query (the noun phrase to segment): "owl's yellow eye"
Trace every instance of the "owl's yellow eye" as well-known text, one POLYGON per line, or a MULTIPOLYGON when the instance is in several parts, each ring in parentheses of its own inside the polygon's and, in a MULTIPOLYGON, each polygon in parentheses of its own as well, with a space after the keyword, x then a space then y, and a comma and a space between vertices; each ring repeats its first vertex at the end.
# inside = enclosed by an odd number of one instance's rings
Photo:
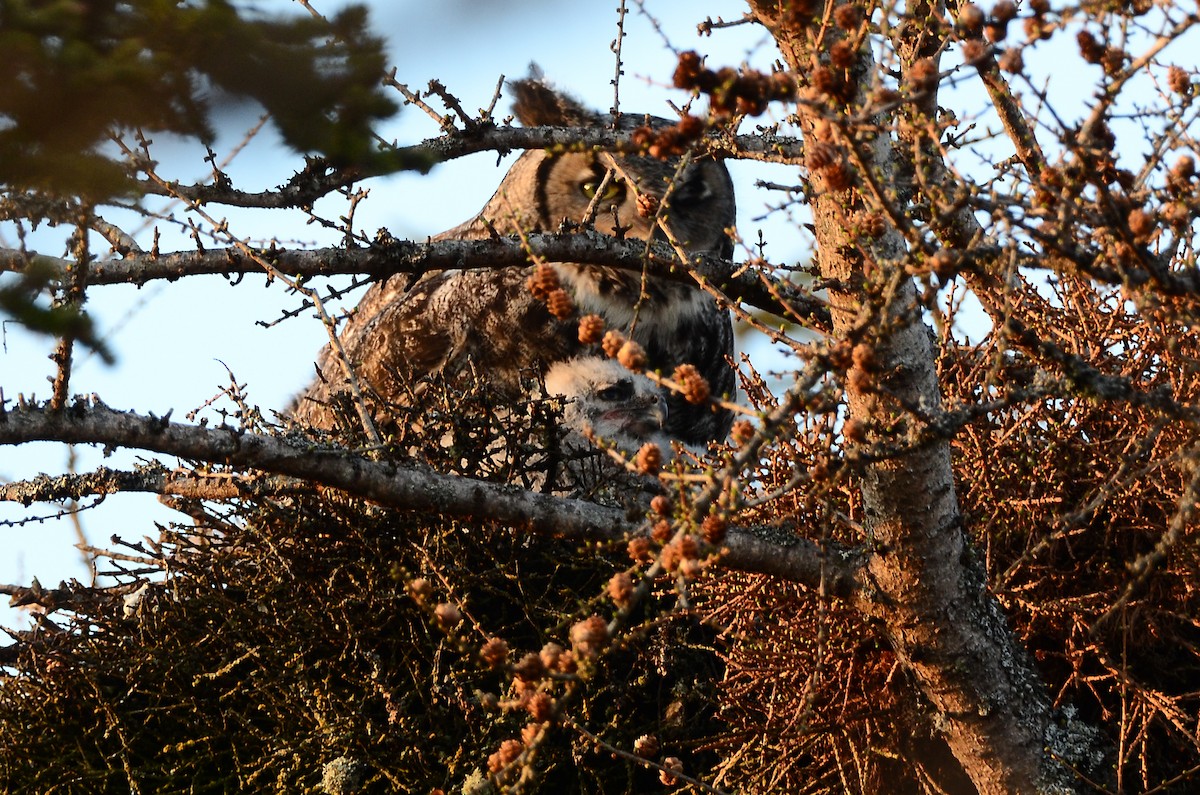
MULTIPOLYGON (((622 196, 624 191, 623 186, 619 180, 614 178, 609 180, 600 199, 601 202, 613 202, 618 200, 622 196)), ((580 190, 583 195, 590 200, 594 198, 603 180, 603 175, 600 175, 595 178, 581 183, 580 190)))

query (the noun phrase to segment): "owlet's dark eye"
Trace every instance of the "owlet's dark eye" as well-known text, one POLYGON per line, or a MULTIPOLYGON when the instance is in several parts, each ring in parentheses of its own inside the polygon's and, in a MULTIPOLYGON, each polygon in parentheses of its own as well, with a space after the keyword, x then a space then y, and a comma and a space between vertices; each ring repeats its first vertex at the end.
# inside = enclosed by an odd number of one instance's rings
MULTIPOLYGON (((616 202, 623 196, 624 188, 620 181, 614 177, 608 182, 600 199, 603 202, 616 202)), ((593 178, 583 182, 579 186, 581 192, 589 201, 595 197, 603 178, 603 174, 597 174, 593 178)))
POLYGON ((601 401, 612 402, 627 401, 633 397, 633 384, 631 380, 626 379, 622 379, 613 384, 598 391, 597 396, 601 401))

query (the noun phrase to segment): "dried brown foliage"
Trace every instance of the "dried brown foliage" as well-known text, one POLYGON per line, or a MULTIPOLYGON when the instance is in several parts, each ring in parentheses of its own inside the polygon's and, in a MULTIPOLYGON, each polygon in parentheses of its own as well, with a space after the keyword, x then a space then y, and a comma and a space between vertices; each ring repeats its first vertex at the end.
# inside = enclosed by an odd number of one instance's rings
MULTIPOLYGON (((966 700, 968 717, 1022 719, 1020 696, 1047 703, 1033 743, 1078 792, 1190 792, 1200 767, 1200 550, 1196 503, 1200 488, 1200 367, 1194 71, 1163 61, 1163 52, 1198 21, 1144 1, 1068 8, 1005 1, 913 15, 860 3, 751 2, 752 13, 776 36, 784 69, 710 68, 696 51, 679 54, 674 86, 707 96, 710 114, 604 143, 661 156, 760 156, 803 168, 800 187, 781 186, 815 243, 811 266, 767 264, 764 245, 736 266, 767 293, 785 325, 736 309, 795 359, 780 389, 745 361, 741 393, 751 411, 709 455, 646 445, 622 467, 598 450, 593 480, 566 483, 554 401, 499 402, 484 385, 421 384, 377 444, 348 403, 338 443, 403 466, 626 505, 641 534, 595 545, 532 536, 519 527, 383 508, 324 487, 182 505, 195 520, 108 556, 117 588, 23 589, 16 597, 51 612, 0 652, 0 788, 119 791, 135 780, 148 790, 313 789, 333 761, 366 777, 366 791, 451 789, 484 776, 519 791, 635 791, 682 784, 754 792, 976 792, 985 777, 952 749, 954 713, 935 704, 938 685, 972 678, 891 624, 906 588, 886 592, 879 571, 928 536, 969 541, 938 569, 976 601, 937 604, 912 623, 985 635, 1013 669, 1034 672, 1005 704, 966 700), (1051 42, 1097 79, 1096 101, 1082 120, 1057 115, 1054 96, 1020 97, 1051 42), (807 542, 820 550, 821 575, 798 582, 723 568, 722 547, 751 533, 781 556, 807 542), (928 504, 952 492, 953 516, 897 537, 910 493, 878 494, 879 482, 918 470, 943 452, 948 465, 928 504), (948 79, 982 82, 997 123, 961 125, 938 95, 948 79), (764 126, 761 150, 724 136, 732 119, 781 109, 803 141, 791 148, 764 126), (781 274, 810 278, 820 311, 797 311, 781 274), (1136 79, 1152 86, 1133 126, 1120 97, 1136 79), (987 143, 1005 152, 972 171, 967 149, 987 143), (929 390, 912 387, 921 365, 929 365, 929 390), (964 69, 941 60, 960 50, 964 69)), ((646 351, 595 315, 583 316, 577 334, 636 372, 646 367, 646 351)), ((528 286, 560 318, 577 310, 551 267, 536 267, 528 286)), ((714 398, 695 366, 657 375, 699 406, 714 398)))
MULTIPOLYGON (((434 791, 502 772, 497 779, 517 781, 523 773, 503 768, 529 746, 536 752, 519 760, 549 792, 643 789, 658 775, 634 764, 618 764, 563 725, 524 736, 527 720, 552 721, 560 708, 583 725, 620 727, 606 739, 627 746, 651 731, 696 768, 711 764, 709 753, 693 747, 695 727, 712 721, 711 687, 721 663, 706 647, 710 634, 687 615, 670 616, 671 591, 636 606, 642 629, 611 648, 599 611, 614 610, 600 595, 629 566, 623 543, 610 549, 524 535, 511 529, 381 508, 331 490, 305 490, 288 497, 243 499, 231 504, 179 503, 195 521, 162 529, 155 540, 115 546, 106 571, 118 585, 26 596, 59 608, 3 650, 7 675, 0 683, 0 779, 6 791, 170 792, 315 791, 329 764, 341 758, 363 775, 363 792, 434 791), (587 671, 578 671, 576 656, 551 642, 587 651, 587 671)), ((478 449, 457 442, 425 457, 439 466, 485 472, 492 463, 496 425, 478 449)), ((459 426, 426 413, 424 431, 434 439, 467 440, 485 435, 481 425, 459 426)), ((456 392, 445 397, 461 407, 484 397, 456 392)))

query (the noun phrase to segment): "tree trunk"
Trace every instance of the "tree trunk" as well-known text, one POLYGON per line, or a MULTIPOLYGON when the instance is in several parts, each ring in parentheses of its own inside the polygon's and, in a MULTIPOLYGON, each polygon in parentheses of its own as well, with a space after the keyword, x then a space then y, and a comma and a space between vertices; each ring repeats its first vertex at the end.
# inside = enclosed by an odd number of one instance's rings
POLYGON ((891 197, 900 151, 888 133, 865 135, 866 124, 855 126, 845 108, 864 108, 871 77, 883 70, 863 44, 849 70, 830 67, 828 54, 835 42, 853 39, 826 17, 826 23, 771 0, 750 0, 754 15, 774 34, 788 67, 800 78, 801 101, 796 106, 806 138, 819 273, 829 282, 836 346, 854 362, 847 376, 849 438, 860 440, 847 452, 864 457, 861 485, 866 530, 875 552, 868 565, 877 590, 871 604, 861 603, 880 620, 896 654, 913 675, 936 714, 935 724, 979 793, 1069 792, 1078 782, 1054 757, 1073 754, 1047 753, 1052 725, 1050 701, 1039 675, 1008 625, 966 538, 955 493, 949 440, 937 438, 898 456, 873 457, 879 443, 913 440, 922 429, 913 408, 934 414, 942 403, 929 331, 923 322, 913 281, 903 270, 909 255, 902 234, 891 226, 876 239, 853 232, 864 212, 879 212, 879 188, 891 197), (836 99, 822 79, 832 76, 844 82, 836 99))

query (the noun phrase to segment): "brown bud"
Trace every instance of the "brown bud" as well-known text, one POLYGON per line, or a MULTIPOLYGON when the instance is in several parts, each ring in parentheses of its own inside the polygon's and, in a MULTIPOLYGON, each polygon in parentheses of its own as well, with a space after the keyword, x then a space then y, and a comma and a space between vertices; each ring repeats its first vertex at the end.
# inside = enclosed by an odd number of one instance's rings
POLYGON ((706 541, 710 544, 715 545, 719 544, 724 540, 727 529, 727 523, 723 517, 715 514, 707 515, 701 525, 701 533, 706 541))
POLYGON ((1016 48, 1009 48, 1003 52, 998 61, 998 65, 1001 70, 1010 74, 1017 74, 1023 71, 1024 65, 1022 54, 1020 50, 1016 48))
POLYGON ((648 734, 638 737, 635 741, 633 747, 633 753, 638 756, 647 759, 651 759, 659 754, 660 744, 656 736, 648 734))
POLYGON ((1186 205, 1180 202, 1171 202, 1164 205, 1162 211, 1163 219, 1171 226, 1177 229, 1186 225, 1191 220, 1191 214, 1186 205))
POLYGON ((930 257, 929 262, 930 268, 934 269, 934 273, 943 280, 947 280, 956 273, 956 266, 959 262, 959 258, 955 256, 953 251, 949 251, 946 249, 938 249, 934 256, 930 257))
POLYGON ((559 657, 555 670, 559 673, 565 675, 569 675, 573 674, 577 671, 578 663, 578 659, 575 653, 570 650, 565 650, 559 657))
POLYGON ((1054 29, 1053 24, 1049 23, 1040 16, 1027 17, 1024 22, 1024 30, 1028 41, 1048 40, 1052 36, 1054 29))
POLYGON ((663 461, 663 455, 661 450, 657 444, 651 443, 646 443, 639 449, 635 459, 635 463, 636 471, 640 474, 653 476, 658 474, 661 468, 663 461))
POLYGON ((1065 183, 1065 178, 1061 168, 1046 165, 1038 176, 1039 180, 1042 184, 1052 188, 1061 188, 1065 183))
POLYGON ((976 5, 972 3, 967 3, 960 6, 957 20, 958 24, 965 34, 973 37, 977 37, 981 34, 986 17, 981 9, 976 5))
POLYGON ((605 327, 605 322, 601 316, 594 314, 590 314, 582 317, 579 322, 578 331, 578 338, 581 343, 587 345, 593 344, 601 340, 605 327))
POLYGON ((522 657, 513 667, 513 672, 515 676, 527 682, 533 682, 543 677, 546 672, 546 667, 538 653, 529 652, 522 657))
POLYGON ((820 93, 829 96, 836 96, 839 92, 841 88, 841 81, 838 75, 833 72, 829 67, 823 65, 815 68, 809 73, 809 80, 811 85, 820 93))
POLYGON ((522 742, 511 738, 502 742, 498 750, 489 756, 487 764, 489 772, 495 774, 499 773, 511 764, 520 756, 524 749, 522 742))
POLYGON ((689 89, 697 87, 699 78, 703 70, 701 57, 695 51, 687 51, 680 54, 677 66, 673 76, 673 83, 676 88, 689 89))
POLYGON ((709 385, 695 366, 688 364, 678 365, 674 372, 674 379, 681 387, 683 396, 687 402, 697 405, 704 403, 708 400, 710 393, 709 385))
POLYGON ((1076 39, 1082 58, 1087 62, 1093 64, 1100 64, 1104 54, 1104 47, 1096 38, 1092 33, 1086 30, 1082 30, 1077 34, 1076 39))
POLYGON ((682 762, 679 758, 671 756, 664 759, 662 763, 663 770, 660 771, 660 782, 667 786, 672 786, 678 782, 678 778, 671 773, 682 773, 684 768, 682 762))
POLYGON ((754 425, 750 421, 742 419, 734 422, 730 431, 731 441, 737 446, 741 446, 753 438, 755 431, 754 425))
POLYGON ((853 172, 849 166, 843 162, 839 162, 825 168, 821 172, 825 179, 827 187, 834 192, 841 192, 847 190, 853 186, 853 172))
POLYGON ((510 651, 507 642, 499 638, 490 638, 481 648, 480 653, 480 657, 484 664, 493 669, 498 668, 504 664, 510 651))
POLYGON ((676 572, 681 562, 681 558, 678 546, 674 544, 669 544, 660 551, 659 562, 666 571, 672 572, 676 572))
POLYGON ((972 39, 963 43, 962 48, 962 55, 965 63, 971 65, 975 65, 980 63, 985 60, 990 51, 988 46, 983 42, 977 39, 972 39))
POLYGON ((1121 49, 1113 47, 1108 47, 1105 50, 1101 60, 1102 65, 1106 74, 1110 76, 1115 76, 1119 74, 1124 67, 1127 57, 1126 53, 1121 49))
POLYGON ((570 637, 573 649, 578 654, 585 657, 594 657, 608 642, 610 638, 607 623, 599 616, 593 616, 575 624, 570 631, 570 637))
POLYGON ((909 70, 908 75, 911 89, 915 91, 929 91, 937 85, 938 77, 938 68, 931 58, 922 58, 913 63, 909 70))
POLYGON ((1155 230, 1156 226, 1156 221, 1153 214, 1139 208, 1135 208, 1128 214, 1127 221, 1129 228, 1135 239, 1140 242, 1144 242, 1150 238, 1155 230))
POLYGON ((1187 184, 1196 173, 1195 162, 1194 158, 1190 155, 1184 154, 1175 163, 1170 172, 1170 177, 1179 184, 1187 184))
POLYGON ((853 365, 868 371, 875 370, 877 365, 874 348, 866 343, 858 343, 853 348, 851 354, 851 358, 853 365))
POLYGON ((840 40, 833 45, 829 50, 830 58, 830 63, 837 68, 846 69, 852 67, 855 62, 857 55, 855 48, 852 43, 846 40, 840 40))
POLYGON ((550 266, 543 263, 535 265, 533 273, 527 281, 527 286, 533 296, 539 300, 546 301, 552 292, 561 288, 561 284, 557 272, 550 266))
POLYGON ((652 128, 645 126, 639 126, 632 131, 630 135, 630 139, 633 144, 640 148, 648 148, 655 139, 655 134, 652 128))
POLYGON ((655 216, 660 206, 661 202, 659 198, 647 193, 638 193, 636 200, 636 210, 639 217, 644 218, 651 218, 655 216))
POLYGON ((671 537, 672 533, 671 523, 668 520, 664 519, 655 523, 651 530, 651 538, 660 543, 664 543, 671 537))
POLYGON ((624 343, 619 349, 616 358, 621 365, 632 372, 639 373, 645 370, 647 361, 645 352, 641 345, 634 341, 630 340, 624 343))
POLYGON ((850 368, 852 361, 851 357, 852 353, 852 346, 850 342, 843 340, 830 348, 828 353, 830 361, 833 367, 838 370, 846 370, 850 368))
POLYGON ((795 78, 789 73, 780 71, 772 73, 769 79, 770 84, 769 91, 771 98, 778 101, 787 101, 795 98, 797 91, 797 86, 795 78))
POLYGON ((546 299, 546 304, 549 312, 557 318, 564 320, 569 318, 574 312, 574 305, 568 293, 561 288, 551 291, 546 299))
POLYGON ((672 507, 670 499, 663 495, 656 495, 651 501, 651 510, 661 516, 667 516, 670 514, 672 507))
POLYGON ((875 391, 876 385, 873 379, 872 375, 860 369, 852 369, 847 375, 847 384, 852 391, 863 393, 867 393, 875 391))
POLYGON ((681 117, 676 127, 681 137, 691 140, 695 140, 703 135, 705 128, 705 124, 704 120, 698 117, 688 114, 681 117))
POLYGON ((1005 23, 1010 21, 1017 16, 1017 7, 1015 3, 1010 0, 1001 0, 993 6, 992 14, 993 19, 1005 23))
POLYGON ((407 588, 409 594, 418 604, 422 604, 428 601, 433 595, 433 588, 429 580, 424 578, 416 578, 409 582, 407 588))
POLYGON ((601 345, 605 355, 611 358, 616 358, 619 352, 626 341, 624 335, 615 330, 609 330, 604 335, 601 342, 601 345))
POLYGON ((557 670, 559 666, 559 660, 564 651, 563 647, 553 642, 548 642, 543 647, 539 653, 539 657, 547 670, 557 670))
POLYGON ((449 631, 459 624, 462 620, 461 612, 455 605, 448 603, 442 603, 437 605, 434 611, 434 615, 438 625, 443 631, 449 631))
POLYGON ((623 607, 628 605, 634 592, 633 582, 631 576, 625 572, 617 572, 609 581, 607 588, 609 596, 616 605, 623 607))
POLYGON ((839 5, 834 12, 834 20, 837 26, 843 30, 849 32, 857 30, 861 24, 864 18, 864 12, 860 6, 852 3, 839 5))
POLYGON ((651 556, 651 541, 648 537, 642 536, 638 536, 631 539, 628 543, 627 551, 630 558, 635 564, 649 560, 651 556))
POLYGON ((884 217, 881 213, 873 212, 862 212, 857 218, 860 229, 867 236, 873 239, 881 237, 885 232, 887 227, 887 223, 884 217))
POLYGON ((888 87, 880 87, 872 91, 871 96, 873 102, 877 104, 885 105, 897 102, 902 98, 897 91, 888 87))
POLYGON ((1185 96, 1189 94, 1191 89, 1191 82, 1187 72, 1176 65, 1172 65, 1168 71, 1168 76, 1167 80, 1168 86, 1174 92, 1185 96))
MULTIPOLYGON (((554 712, 555 701, 548 693, 542 692, 538 692, 531 697, 525 707, 527 711, 533 719, 539 723, 543 723, 552 719, 554 712)), ((526 740, 526 744, 532 741, 533 737, 526 740)))
POLYGON ((805 162, 808 168, 812 170, 822 169, 841 161, 842 154, 836 145, 823 141, 810 142, 805 148, 805 162))

